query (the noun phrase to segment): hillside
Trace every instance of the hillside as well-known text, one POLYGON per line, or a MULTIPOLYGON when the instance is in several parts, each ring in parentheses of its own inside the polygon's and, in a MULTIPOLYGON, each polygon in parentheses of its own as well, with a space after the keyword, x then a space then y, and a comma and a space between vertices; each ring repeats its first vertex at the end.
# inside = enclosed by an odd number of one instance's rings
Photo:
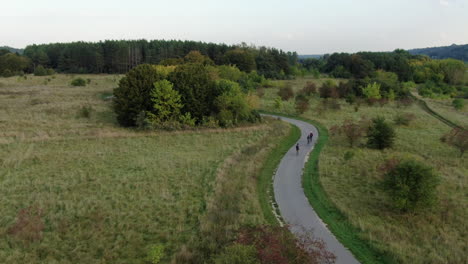
POLYGON ((23 54, 24 50, 25 49, 18 49, 7 46, 0 46, 0 50, 2 49, 6 49, 13 53, 23 54))
POLYGON ((454 44, 450 46, 436 47, 414 49, 408 50, 411 54, 418 55, 426 55, 434 59, 442 59, 451 58, 460 60, 468 62, 468 44, 462 45, 458 45, 454 44))

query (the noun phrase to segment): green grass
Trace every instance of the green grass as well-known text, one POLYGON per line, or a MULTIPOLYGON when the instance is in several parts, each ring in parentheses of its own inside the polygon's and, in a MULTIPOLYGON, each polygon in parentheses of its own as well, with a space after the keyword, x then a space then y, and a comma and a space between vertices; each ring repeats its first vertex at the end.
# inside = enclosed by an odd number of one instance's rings
MULTIPOLYGON (((0 79, 4 85, 0 90, 0 199, 0 259, 6 263, 146 263, 146 254, 157 245, 164 245, 163 263, 174 261, 187 254, 185 245, 192 245, 206 234, 224 234, 223 230, 233 230, 224 238, 229 241, 241 225, 265 223, 257 191, 257 178, 264 162, 280 141, 288 135, 289 126, 280 122, 272 122, 231 129, 217 129, 177 132, 143 132, 119 127, 115 122, 110 102, 102 99, 102 95, 110 93, 120 76, 86 75, 82 77, 93 79, 87 87, 70 87, 69 80, 77 76, 56 75, 47 85, 42 85, 44 77, 12 78, 0 79), (78 114, 84 105, 93 108, 88 119, 78 114), (25 218, 19 213, 26 208, 32 208, 25 218), (230 215, 229 221, 214 221, 230 215)), ((192 248, 192 254, 205 254, 196 248, 192 248)))
POLYGON ((277 225, 278 221, 272 211, 273 189, 272 178, 281 160, 285 154, 294 144, 299 139, 301 134, 300 129, 293 125, 292 128, 288 136, 279 142, 276 148, 271 152, 263 166, 261 172, 259 176, 258 185, 258 191, 260 204, 265 218, 268 223, 272 225, 277 225))
MULTIPOLYGON (((358 112, 344 101, 340 101, 341 110, 318 111, 319 99, 311 98, 311 109, 301 117, 317 121, 328 129, 348 119, 373 118, 381 115, 391 122, 396 115, 404 113, 414 114, 417 118, 407 127, 396 127, 397 137, 394 148, 384 151, 371 150, 362 146, 364 140, 355 148, 350 148, 344 138, 333 136, 323 148, 318 163, 319 174, 313 174, 315 162, 308 163, 306 170, 311 170, 304 180, 304 187, 315 208, 331 229, 345 245, 350 247, 354 254, 365 263, 377 263, 384 260, 406 263, 463 263, 465 255, 466 239, 467 234, 464 222, 468 215, 466 206, 467 202, 466 189, 468 170, 467 157, 460 159, 456 150, 440 141, 440 137, 449 131, 450 127, 425 112, 417 104, 407 107, 400 107, 393 103, 381 107, 361 105, 358 112), (435 208, 423 213, 408 215, 403 215, 391 209, 390 204, 385 192, 381 187, 382 177, 377 169, 387 158, 396 157, 411 157, 422 161, 434 167, 441 177, 441 183, 438 189, 439 201, 435 208), (356 153, 351 160, 346 161, 343 156, 348 150, 356 153)), ((273 100, 276 96, 277 88, 265 89, 265 95, 262 99, 262 109, 276 111, 273 100)), ((284 103, 281 112, 294 115, 293 100, 284 103)), ((303 87, 292 85, 296 91, 303 87)))

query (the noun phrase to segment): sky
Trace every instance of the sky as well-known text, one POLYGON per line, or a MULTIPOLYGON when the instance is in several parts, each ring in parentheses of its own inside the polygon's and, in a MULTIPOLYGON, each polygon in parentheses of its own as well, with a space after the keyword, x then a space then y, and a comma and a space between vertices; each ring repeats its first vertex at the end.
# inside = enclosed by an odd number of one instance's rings
POLYGON ((97 41, 109 39, 177 39, 232 44, 246 43, 258 46, 276 47, 288 51, 295 51, 301 54, 322 54, 336 52, 379 51, 391 51, 397 48, 409 49, 457 44, 468 44, 468 0, 281 0, 163 0, 77 0, 73 1, 61 0, 8 0, 1 3, 2 9, 0 17, 0 46, 5 45, 23 49, 26 45, 59 42, 86 41, 97 41))

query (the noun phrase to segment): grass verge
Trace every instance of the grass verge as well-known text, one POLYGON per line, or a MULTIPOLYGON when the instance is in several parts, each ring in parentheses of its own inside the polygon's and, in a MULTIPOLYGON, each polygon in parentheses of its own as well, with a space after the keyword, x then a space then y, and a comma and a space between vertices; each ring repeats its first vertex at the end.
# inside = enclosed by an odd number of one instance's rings
POLYGON ((272 181, 272 177, 280 162, 282 158, 285 154, 293 145, 300 137, 300 130, 297 126, 292 126, 288 136, 281 140, 281 141, 270 153, 259 175, 257 186, 258 193, 260 205, 264 216, 266 221, 271 225, 278 225, 278 222, 272 210, 276 210, 272 206, 271 202, 274 198, 272 181))

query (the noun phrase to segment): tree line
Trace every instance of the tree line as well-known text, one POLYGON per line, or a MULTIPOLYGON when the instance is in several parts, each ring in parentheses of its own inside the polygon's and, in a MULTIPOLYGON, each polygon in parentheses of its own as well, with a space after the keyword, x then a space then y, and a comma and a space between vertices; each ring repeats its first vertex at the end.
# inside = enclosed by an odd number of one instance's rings
POLYGON ((324 73, 336 78, 340 78, 351 79, 351 90, 355 91, 354 95, 361 96, 360 92, 362 88, 375 83, 382 86, 387 98, 393 94, 403 96, 409 92, 408 88, 414 87, 419 84, 421 94, 427 96, 434 96, 438 94, 449 96, 468 96, 467 82, 465 84, 465 78, 466 66, 462 61, 451 59, 435 60, 423 55, 413 55, 404 50, 399 49, 392 52, 359 52, 354 54, 344 53, 338 53, 328 54, 319 59, 313 58, 308 58, 299 60, 300 64, 306 72, 319 72, 324 73))
POLYGON ((246 44, 236 45, 217 44, 193 41, 169 40, 108 40, 99 42, 80 42, 47 44, 26 46, 23 54, 30 59, 33 67, 40 65, 46 68, 52 68, 59 72, 74 73, 125 73, 139 64, 178 64, 191 51, 196 50, 206 56, 217 65, 231 64, 236 66, 243 71, 249 72, 254 70, 268 78, 285 78, 292 75, 292 68, 297 62, 297 52, 286 52, 274 48, 246 46, 246 44))

